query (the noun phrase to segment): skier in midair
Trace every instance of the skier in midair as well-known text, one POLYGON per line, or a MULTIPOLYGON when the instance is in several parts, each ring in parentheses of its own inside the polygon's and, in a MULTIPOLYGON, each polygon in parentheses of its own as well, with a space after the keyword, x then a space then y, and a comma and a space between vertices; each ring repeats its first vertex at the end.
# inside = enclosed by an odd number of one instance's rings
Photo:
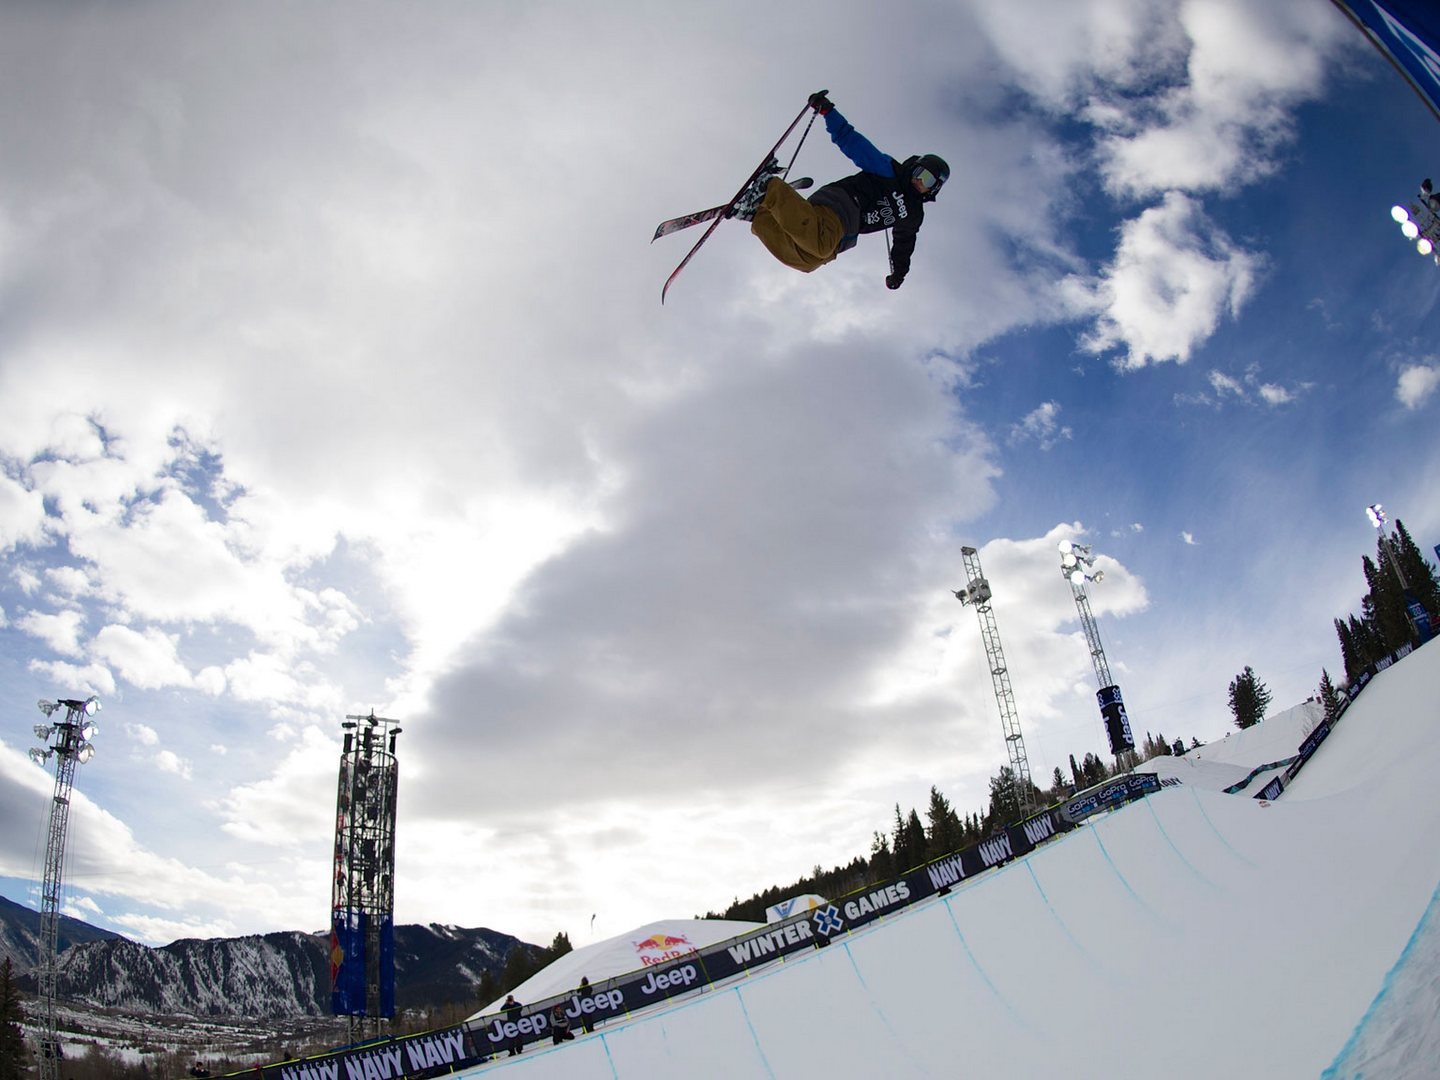
POLYGON ((735 205, 731 217, 751 221, 751 231, 781 263, 808 274, 855 245, 860 234, 894 229, 887 286, 898 290, 908 273, 918 231, 924 219, 924 204, 933 201, 950 174, 947 163, 935 154, 915 155, 901 162, 880 151, 842 116, 823 91, 809 98, 810 106, 823 117, 832 141, 862 171, 818 188, 807 201, 779 176, 781 169, 773 158, 735 205))

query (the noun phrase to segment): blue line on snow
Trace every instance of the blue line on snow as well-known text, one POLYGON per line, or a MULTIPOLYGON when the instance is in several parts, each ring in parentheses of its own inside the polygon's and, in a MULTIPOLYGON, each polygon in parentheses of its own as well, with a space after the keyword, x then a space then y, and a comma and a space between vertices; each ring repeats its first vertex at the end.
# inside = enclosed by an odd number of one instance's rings
POLYGON ((740 986, 737 985, 734 990, 748 1029, 751 1034, 758 1056, 767 1076, 774 1080, 774 1075, 749 1015, 743 997, 740 993, 740 986))
MULTIPOLYGON (((1346 1067, 1345 1058, 1354 1052, 1359 1041, 1388 998, 1397 979, 1414 958, 1416 944, 1426 931, 1433 916, 1440 907, 1440 884, 1437 884, 1430 901, 1396 962, 1383 979, 1381 988, 1345 1044, 1332 1063, 1321 1075, 1321 1080, 1330 1080, 1339 1076, 1352 1074, 1338 1071, 1346 1067)), ((1353 1073, 1358 1077, 1364 1073, 1353 1073)))
POLYGON ((1226 849, 1239 860, 1252 868, 1256 865, 1253 861, 1235 849, 1209 816, 1200 800, 1198 792, 1194 787, 1189 788, 1199 811, 1226 849))
POLYGON ((1029 1027, 999 991, 974 955, 956 919, 951 902, 952 898, 948 897, 944 901, 944 905, 960 942, 977 973, 1015 1023, 1023 1030, 1029 1032, 1029 1027))
POLYGON ((1204 876, 1179 849, 1160 820, 1154 808, 1153 799, 1145 799, 1144 803, 1149 809, 1156 826, 1167 843, 1180 860, 1198 879, 1211 888, 1219 890, 1219 886, 1204 876))
POLYGON ((1074 936, 1053 905, 1040 882, 1032 865, 1033 860, 1023 860, 1038 892, 1052 916, 1059 925, 1065 935, 1080 954, 1089 960, 1090 956, 1088 951, 1074 936))

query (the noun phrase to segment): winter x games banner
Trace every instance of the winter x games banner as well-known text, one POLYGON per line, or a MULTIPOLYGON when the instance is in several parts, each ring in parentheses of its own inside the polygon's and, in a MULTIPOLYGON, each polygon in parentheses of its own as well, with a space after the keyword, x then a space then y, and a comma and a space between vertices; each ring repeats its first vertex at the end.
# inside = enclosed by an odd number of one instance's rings
POLYGON ((1440 120, 1440 9, 1433 0, 1333 0, 1340 7, 1402 74, 1427 103, 1435 117, 1440 120))

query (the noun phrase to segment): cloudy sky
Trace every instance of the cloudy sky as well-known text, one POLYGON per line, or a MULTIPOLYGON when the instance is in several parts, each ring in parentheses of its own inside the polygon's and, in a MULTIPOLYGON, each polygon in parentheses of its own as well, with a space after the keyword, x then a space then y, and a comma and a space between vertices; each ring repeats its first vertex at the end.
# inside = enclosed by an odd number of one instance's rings
MULTIPOLYGON (((656 918, 690 916, 868 850, 870 835, 937 785, 965 812, 980 808, 1005 751, 975 614, 955 601, 964 544, 981 549, 1035 777, 1105 745, 1088 653, 1055 552, 1064 537, 1093 544, 1106 575, 1090 597, 1136 731, 1213 740, 1227 729, 1226 685, 1248 663, 1288 707, 1340 666, 1331 620, 1357 609, 1374 536, 1363 507, 1381 500, 1427 550, 1440 540, 1440 270, 1407 247, 1387 212, 1439 166, 1434 118, 1327 0, 1011 0, 512 4, 420 4, 3 4, 0 18, 0 892, 36 905, 51 777, 27 759, 38 697, 101 695, 99 754, 79 772, 68 871, 71 912, 144 941, 326 926, 340 721, 369 709, 402 722, 397 919, 490 926, 537 942, 609 936, 656 918), (660 305, 660 286, 695 234, 648 243, 658 220, 725 200, 815 90, 824 87, 859 129, 890 154, 942 153, 954 174, 927 218, 905 287, 890 293, 879 235, 809 277, 781 268, 740 225, 725 223, 660 305)), ((823 182, 853 170, 816 126, 796 167, 823 182)))

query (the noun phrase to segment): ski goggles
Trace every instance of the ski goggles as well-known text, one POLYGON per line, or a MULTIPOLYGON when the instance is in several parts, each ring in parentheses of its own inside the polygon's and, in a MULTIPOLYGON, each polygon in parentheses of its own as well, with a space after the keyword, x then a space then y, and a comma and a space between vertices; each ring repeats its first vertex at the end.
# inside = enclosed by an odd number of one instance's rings
POLYGON ((917 183, 923 193, 927 194, 935 190, 942 181, 928 168, 921 166, 915 169, 912 175, 913 180, 917 183))

